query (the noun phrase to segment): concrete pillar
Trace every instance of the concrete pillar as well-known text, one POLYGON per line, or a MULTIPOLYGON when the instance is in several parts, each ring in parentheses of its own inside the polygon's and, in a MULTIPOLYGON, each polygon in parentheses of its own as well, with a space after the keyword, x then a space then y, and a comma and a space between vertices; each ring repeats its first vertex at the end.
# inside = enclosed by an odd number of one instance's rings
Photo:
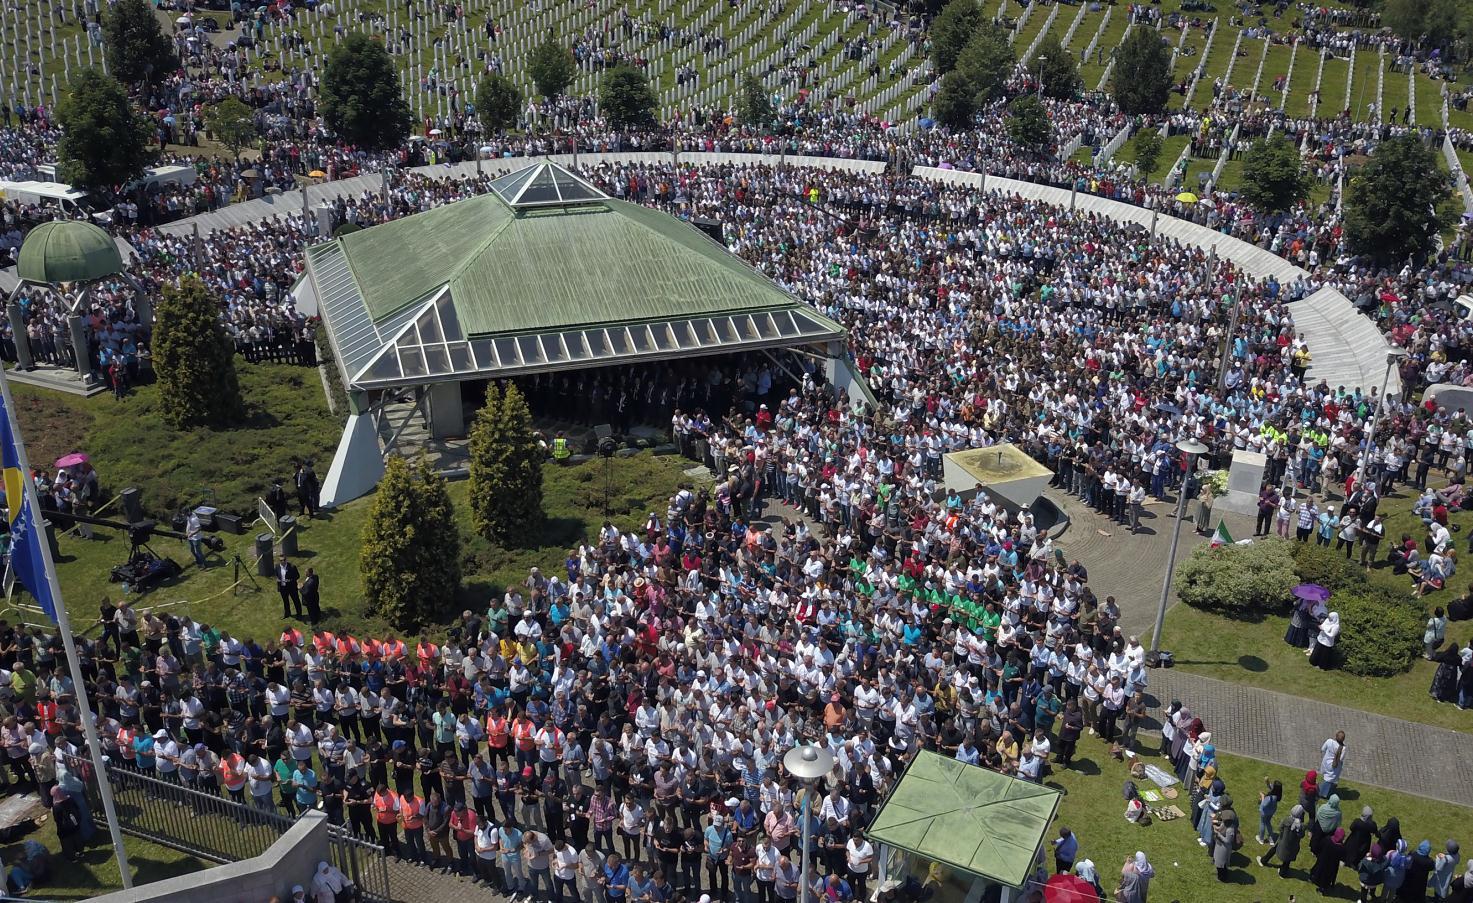
POLYGON ((70 314, 67 319, 69 331, 76 359, 76 366, 79 374, 83 379, 84 384, 90 384, 91 379, 89 342, 85 319, 77 314, 70 314))
POLYGON ((33 370, 35 366, 29 347, 27 334, 20 305, 16 299, 12 297, 7 304, 7 315, 14 338, 19 369, 23 371, 33 370))
POLYGON ((439 439, 465 436, 465 421, 461 398, 461 386, 459 382, 450 381, 435 384, 429 387, 426 407, 429 431, 432 438, 439 439))

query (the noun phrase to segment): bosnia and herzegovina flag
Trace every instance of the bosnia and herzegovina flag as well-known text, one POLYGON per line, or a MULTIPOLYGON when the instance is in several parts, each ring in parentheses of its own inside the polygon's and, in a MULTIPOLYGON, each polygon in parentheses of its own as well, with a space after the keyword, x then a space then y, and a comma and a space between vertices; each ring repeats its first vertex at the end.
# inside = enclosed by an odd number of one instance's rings
POLYGON ((28 590, 49 618, 56 622, 56 609, 42 544, 46 541, 41 523, 33 506, 34 490, 26 482, 31 478, 25 471, 22 451, 17 441, 16 429, 8 404, 8 389, 0 397, 0 464, 3 468, 3 476, 9 525, 9 566, 16 580, 28 590))

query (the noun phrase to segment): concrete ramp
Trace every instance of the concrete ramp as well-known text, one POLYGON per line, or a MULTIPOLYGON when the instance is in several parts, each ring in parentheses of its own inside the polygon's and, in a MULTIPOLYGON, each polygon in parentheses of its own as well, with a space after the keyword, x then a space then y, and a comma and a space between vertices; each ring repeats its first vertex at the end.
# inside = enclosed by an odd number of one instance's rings
MULTIPOLYGON (((1315 382, 1322 380, 1332 388, 1343 387, 1353 390, 1358 387, 1368 393, 1374 386, 1378 391, 1386 372, 1386 353, 1389 347, 1385 337, 1371 320, 1360 313, 1348 299, 1335 288, 1323 288, 1289 306, 1297 330, 1304 335, 1312 356, 1308 377, 1315 382)), ((1399 374, 1392 370, 1387 390, 1395 394, 1399 389, 1399 374)))

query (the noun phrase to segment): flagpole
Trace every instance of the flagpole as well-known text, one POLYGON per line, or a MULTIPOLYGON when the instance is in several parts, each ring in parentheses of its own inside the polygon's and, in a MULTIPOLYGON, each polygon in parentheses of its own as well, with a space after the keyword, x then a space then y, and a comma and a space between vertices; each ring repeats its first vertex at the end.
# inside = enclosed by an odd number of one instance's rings
POLYGON ((26 455, 18 423, 14 419, 14 407, 4 367, 0 367, 0 397, 3 401, 7 417, 11 418, 11 435, 15 446, 16 462, 21 472, 25 497, 36 520, 34 527, 54 605, 56 622, 61 635, 69 670, 81 715, 84 734, 90 754, 102 804, 124 889, 132 889, 133 881, 117 815, 110 783, 71 629, 45 530, 38 498, 26 455))

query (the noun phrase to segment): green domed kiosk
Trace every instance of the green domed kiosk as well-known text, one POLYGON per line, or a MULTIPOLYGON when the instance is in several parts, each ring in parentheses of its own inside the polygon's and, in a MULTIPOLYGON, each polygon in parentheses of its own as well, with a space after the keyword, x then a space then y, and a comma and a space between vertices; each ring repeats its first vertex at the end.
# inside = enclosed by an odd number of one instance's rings
POLYGON ((85 394, 102 389, 93 382, 88 354, 78 356, 75 375, 46 366, 38 367, 26 340, 26 330, 20 302, 21 296, 28 292, 39 292, 59 298, 66 310, 72 348, 88 348, 89 339, 84 315, 93 286, 102 280, 119 277, 128 282, 136 294, 135 305, 141 321, 147 323, 151 316, 147 297, 124 271, 124 260, 117 241, 100 227, 87 221, 59 220, 38 225, 28 233, 20 249, 15 272, 19 282, 8 300, 6 313, 16 339, 17 368, 13 376, 19 380, 85 394), (33 373, 38 379, 28 379, 33 373))
POLYGON ((42 224, 32 229, 23 242, 17 264, 17 275, 21 280, 37 284, 85 283, 121 273, 123 268, 122 257, 113 239, 100 227, 86 221, 55 221, 42 224))

